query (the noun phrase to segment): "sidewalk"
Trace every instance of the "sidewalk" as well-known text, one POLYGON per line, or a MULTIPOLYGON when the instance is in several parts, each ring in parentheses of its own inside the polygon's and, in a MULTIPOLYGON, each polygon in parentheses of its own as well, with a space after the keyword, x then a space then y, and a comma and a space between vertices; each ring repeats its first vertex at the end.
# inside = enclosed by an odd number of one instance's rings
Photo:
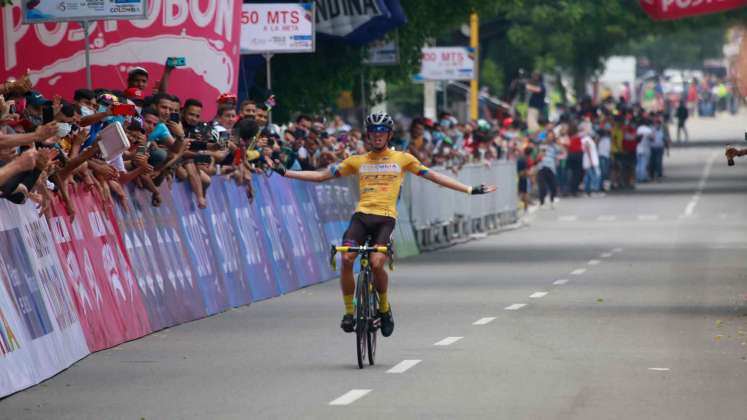
MULTIPOLYGON (((735 116, 725 112, 717 114, 714 118, 696 116, 688 119, 686 126, 690 136, 690 143, 699 143, 699 145, 704 145, 701 143, 715 143, 719 144, 744 142, 744 133, 747 128, 747 110, 743 107, 735 116)), ((670 133, 675 147, 684 146, 689 145, 685 142, 678 144, 675 142, 677 131, 677 126, 675 121, 670 127, 670 133)))

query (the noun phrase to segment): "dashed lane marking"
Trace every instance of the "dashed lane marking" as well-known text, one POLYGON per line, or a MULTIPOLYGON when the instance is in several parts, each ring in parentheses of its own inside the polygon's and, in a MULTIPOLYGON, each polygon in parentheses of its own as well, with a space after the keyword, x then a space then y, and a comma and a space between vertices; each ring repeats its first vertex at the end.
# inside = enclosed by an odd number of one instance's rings
POLYGON ((614 254, 607 252, 605 253, 603 253, 599 256, 602 258, 609 258, 614 254))
POLYGON ((329 405, 334 406, 343 406, 348 405, 352 403, 366 395, 372 391, 371 389, 353 389, 334 400, 329 403, 329 405))
POLYGON ((665 368, 655 367, 651 367, 653 368, 648 368, 648 370, 655 371, 670 371, 670 368, 665 368))
POLYGON ((587 264, 592 266, 600 264, 600 261, 595 259, 591 259, 593 260, 590 260, 587 264))
POLYGON ((623 251, 623 248, 615 248, 611 251, 614 253, 619 253, 623 251))
POLYGON ((655 221, 659 219, 659 216, 657 215, 638 215, 638 217, 637 217, 639 221, 655 221))
POLYGON ((495 317, 484 317, 474 322, 472 325, 485 325, 491 322, 497 318, 495 317))
POLYGON ((570 273, 572 275, 580 275, 584 274, 587 270, 586 268, 580 268, 575 270, 570 273))
POLYGON ((568 283, 568 280, 566 279, 560 279, 553 282, 554 285, 564 285, 568 283))
POLYGON ((387 373, 403 373, 421 362, 423 360, 404 360, 387 371, 387 373))
POLYGON ((526 306, 526 304, 522 303, 515 303, 517 304, 513 304, 503 309, 513 311, 518 310, 526 306))
POLYGON ((609 222, 614 221, 617 219, 616 216, 612 215, 602 215, 597 218, 597 221, 609 222))
POLYGON ((433 344, 436 346, 448 346, 462 339, 464 337, 447 337, 443 339, 433 344))
POLYGON ((536 292, 531 295, 528 297, 536 299, 537 298, 541 298, 547 295, 549 293, 545 292, 536 292))

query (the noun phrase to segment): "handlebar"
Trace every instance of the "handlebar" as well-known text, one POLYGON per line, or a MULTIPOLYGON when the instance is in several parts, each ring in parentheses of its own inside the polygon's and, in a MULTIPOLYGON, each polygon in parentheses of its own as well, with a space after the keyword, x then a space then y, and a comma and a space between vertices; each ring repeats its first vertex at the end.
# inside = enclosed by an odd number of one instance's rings
POLYGON ((389 253, 389 247, 387 246, 372 247, 364 246, 359 246, 355 247, 351 246, 332 246, 336 252, 352 252, 361 253, 369 252, 389 253))
POLYGON ((352 252, 360 254, 365 254, 375 252, 386 254, 389 258, 389 267, 392 272, 394 269, 394 257, 393 248, 390 246, 380 246, 376 247, 366 246, 338 246, 332 245, 330 255, 330 264, 334 272, 337 269, 335 257, 338 252, 343 253, 347 253, 352 252))

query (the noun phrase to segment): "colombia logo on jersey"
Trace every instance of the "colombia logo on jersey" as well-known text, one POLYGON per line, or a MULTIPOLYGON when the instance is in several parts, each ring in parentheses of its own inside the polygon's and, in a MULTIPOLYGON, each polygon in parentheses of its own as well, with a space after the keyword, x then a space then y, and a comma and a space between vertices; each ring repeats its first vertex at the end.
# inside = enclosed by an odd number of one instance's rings
POLYGON ((359 173, 397 173, 401 172, 401 168, 399 164, 395 163, 382 163, 378 164, 365 164, 361 165, 359 169, 359 173))

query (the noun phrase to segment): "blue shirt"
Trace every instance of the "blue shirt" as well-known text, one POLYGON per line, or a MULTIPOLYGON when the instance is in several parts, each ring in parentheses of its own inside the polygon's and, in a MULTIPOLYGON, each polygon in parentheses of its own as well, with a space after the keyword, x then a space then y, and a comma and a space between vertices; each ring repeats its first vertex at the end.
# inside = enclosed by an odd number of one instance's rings
POLYGON ((538 166, 539 169, 546 168, 550 169, 554 173, 556 173, 556 162, 558 154, 558 148, 553 144, 548 145, 544 145, 540 146, 542 151, 543 157, 538 166))

